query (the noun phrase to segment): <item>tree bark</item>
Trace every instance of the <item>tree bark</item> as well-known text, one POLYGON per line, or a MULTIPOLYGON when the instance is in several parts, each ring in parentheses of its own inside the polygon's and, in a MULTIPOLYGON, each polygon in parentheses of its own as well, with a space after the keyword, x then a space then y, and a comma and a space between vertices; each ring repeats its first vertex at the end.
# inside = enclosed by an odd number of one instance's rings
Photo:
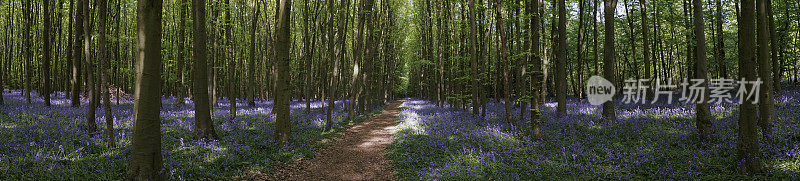
POLYGON ((577 82, 573 82, 573 85, 577 84, 577 89, 574 91, 578 93, 576 96, 580 99, 586 98, 585 97, 583 86, 583 78, 584 56, 584 46, 585 40, 584 42, 585 36, 584 25, 585 9, 584 0, 579 0, 579 12, 578 17, 579 21, 578 25, 577 60, 576 59, 577 67, 576 71, 577 73, 577 82))
POLYGON ((182 0, 177 2, 180 9, 180 17, 178 41, 177 52, 178 55, 177 60, 177 70, 178 80, 177 84, 178 84, 176 104, 177 107, 182 107, 185 103, 185 99, 187 90, 185 82, 185 73, 184 69, 186 60, 185 61, 186 27, 186 14, 188 10, 185 5, 187 2, 182 0))
POLYGON ((531 22, 532 26, 531 31, 532 31, 531 38, 531 56, 532 68, 530 76, 531 88, 530 100, 531 104, 530 112, 530 118, 531 132, 534 139, 540 139, 543 137, 541 127, 541 112, 539 109, 539 96, 542 84, 542 66, 540 46, 540 34, 539 30, 540 24, 540 8, 543 3, 539 0, 528 0, 528 6, 532 7, 532 15, 531 22))
POLYGON ((88 1, 84 0, 82 4, 81 2, 82 7, 83 35, 83 57, 86 64, 86 79, 87 85, 86 85, 89 90, 87 97, 89 100, 89 107, 86 108, 86 119, 89 133, 94 133, 96 130, 96 117, 95 113, 97 106, 97 101, 95 98, 95 80, 93 71, 94 67, 91 57, 91 51, 90 47, 91 41, 91 33, 89 17, 89 6, 88 1))
POLYGON ((24 43, 24 51, 25 61, 23 62, 24 70, 24 91, 23 93, 27 104, 31 104, 31 93, 32 73, 32 67, 31 63, 33 58, 32 52, 33 48, 31 40, 31 28, 34 23, 32 18, 31 1, 33 0, 25 0, 23 6, 23 15, 25 22, 25 29, 22 36, 24 43))
POLYGON ((43 88, 40 93, 43 97, 44 101, 44 105, 49 107, 51 105, 50 98, 51 87, 50 86, 50 73, 51 49, 52 45, 51 38, 51 31, 52 27, 51 18, 51 10, 49 6, 50 1, 44 1, 43 4, 43 19, 44 23, 43 27, 44 29, 42 33, 43 35, 43 50, 42 54, 43 58, 41 73, 42 73, 42 80, 43 88))
POLYGON ((77 0, 75 7, 72 11, 76 15, 73 19, 74 23, 74 40, 71 48, 72 58, 73 63, 71 69, 72 69, 71 90, 71 106, 76 108, 80 106, 81 102, 80 98, 82 79, 81 81, 82 70, 82 54, 80 50, 84 32, 83 31, 83 4, 87 0, 77 0))
POLYGON ((137 25, 138 39, 136 66, 136 81, 134 95, 134 121, 133 134, 131 146, 131 154, 130 165, 128 173, 128 180, 161 180, 165 179, 165 174, 162 170, 163 166, 161 147, 161 135, 160 128, 161 122, 160 118, 161 98, 161 39, 162 0, 139 0, 137 3, 137 25))
MULTIPOLYGON (((647 9, 646 0, 640 0, 641 21, 643 38, 642 43, 643 41, 643 60, 645 65, 645 69, 644 78, 646 79, 650 79, 651 85, 650 87, 654 87, 652 86, 652 82, 654 82, 651 70, 652 65, 653 66, 651 61, 649 31, 647 15, 648 14, 647 9)), ((648 91, 649 93, 647 97, 651 97, 653 95, 652 91, 648 91)))
POLYGON ((110 103, 109 84, 109 65, 107 55, 107 40, 105 36, 107 28, 106 29, 107 9, 107 0, 97 0, 98 26, 98 35, 99 40, 98 45, 98 60, 101 66, 100 72, 101 80, 101 88, 104 114, 106 125, 106 135, 108 139, 108 146, 112 148, 115 147, 114 131, 113 122, 113 115, 111 111, 110 103))
POLYGON ((704 92, 701 97, 695 108, 696 114, 696 125, 701 142, 709 142, 713 139, 714 133, 713 123, 711 116, 710 106, 708 100, 710 93, 708 89, 708 81, 709 83, 708 74, 706 52, 706 47, 704 25, 704 16, 702 0, 693 0, 694 18, 694 29, 696 45, 695 50, 695 58, 696 63, 695 76, 696 79, 701 79, 705 82, 701 85, 704 92))
POLYGON ((513 124, 514 121, 511 112, 511 106, 512 102, 510 98, 511 91, 510 87, 508 70, 510 66, 507 57, 506 39, 504 25, 504 21, 502 11, 502 0, 497 0, 495 8, 496 14, 496 20, 497 32, 500 38, 500 59, 504 68, 502 68, 503 84, 504 95, 505 115, 505 119, 509 124, 513 124))
POLYGON ((258 18, 260 14, 260 1, 255 1, 254 14, 252 18, 251 31, 250 55, 248 71, 248 76, 249 80, 248 81, 250 86, 246 86, 247 92, 247 100, 249 106, 252 107, 256 106, 254 98, 255 96, 255 88, 257 87, 255 67, 256 65, 256 36, 258 18))
POLYGON ((772 85, 774 83, 772 79, 772 58, 770 54, 770 38, 771 40, 770 22, 767 11, 769 11, 767 7, 769 0, 756 0, 757 24, 757 51, 758 71, 759 77, 763 83, 761 86, 758 110, 759 108, 759 118, 758 123, 761 129, 763 137, 769 140, 772 138, 772 125, 773 119, 775 112, 772 85))
MULTIPOLYGON (((772 80, 773 83, 770 87, 774 90, 772 94, 781 92, 781 76, 780 71, 781 67, 779 58, 783 58, 778 56, 778 38, 776 34, 776 30, 775 19, 772 4, 772 0, 765 0, 766 14, 767 21, 768 25, 769 36, 771 55, 772 80)), ((773 113, 774 111, 774 105, 773 107, 773 113)))
POLYGON ((226 58, 229 62, 228 67, 228 77, 229 81, 228 88, 229 112, 229 119, 232 120, 236 119, 237 113, 237 89, 238 84, 236 82, 236 66, 237 62, 234 53, 234 42, 232 34, 232 23, 231 19, 233 6, 230 4, 230 0, 225 0, 226 11, 225 24, 225 36, 227 47, 226 46, 227 51, 226 58))
MULTIPOLYGON (((615 68, 616 60, 616 52, 614 43, 615 41, 615 29, 614 25, 615 21, 615 12, 617 4, 617 0, 605 0, 604 4, 604 17, 605 31, 603 60, 604 64, 604 77, 612 83, 616 82, 615 68)), ((603 115, 605 119, 610 120, 616 120, 616 116, 613 99, 603 104, 603 115)))
POLYGON ((207 44, 205 0, 192 0, 193 35, 193 75, 193 87, 192 96, 194 104, 195 114, 194 136, 196 140, 209 139, 218 139, 211 117, 211 106, 209 103, 207 65, 207 52, 206 48, 207 44))
POLYGON ((470 78, 471 76, 472 90, 472 111, 473 115, 478 115, 478 105, 477 105, 479 93, 478 72, 478 65, 477 42, 477 32, 475 22, 477 21, 475 13, 476 9, 475 8, 475 0, 469 0, 469 21, 470 31, 469 35, 471 60, 471 73, 470 78))
MULTIPOLYGON (((737 137, 737 160, 735 164, 737 169, 740 173, 753 174, 760 173, 762 169, 761 163, 759 157, 759 144, 757 136, 757 110, 756 105, 752 103, 749 99, 745 99, 740 106, 740 114, 738 123, 739 127, 737 137)), ((755 37, 755 23, 756 15, 754 9, 756 5, 752 0, 741 0, 741 11, 738 22, 739 36, 738 50, 739 52, 739 67, 753 66, 757 65, 754 45, 756 44, 755 37)), ((755 81, 757 77, 756 70, 749 68, 739 68, 739 76, 746 81, 755 81)))
POLYGON ((718 70, 720 77, 728 77, 728 69, 727 71, 728 64, 725 57, 725 53, 723 21, 723 17, 722 0, 716 0, 716 9, 715 16, 716 18, 715 23, 717 32, 716 38, 717 44, 715 47, 716 56, 715 57, 717 62, 718 70))
POLYGON ((556 85, 557 108, 557 116, 566 116, 567 75, 566 68, 567 61, 566 34, 566 23, 568 20, 566 17, 566 13, 565 0, 557 0, 558 8, 558 37, 557 35, 556 70, 555 81, 556 85))
POLYGON ((290 138, 291 128, 290 121, 289 93, 290 89, 289 82, 289 72, 290 54, 289 47, 291 43, 290 41, 291 11, 291 0, 280 0, 278 6, 278 12, 277 16, 278 20, 276 30, 277 42, 276 46, 277 60, 277 78, 275 108, 277 114, 276 121, 276 126, 274 138, 281 145, 286 145, 290 138))

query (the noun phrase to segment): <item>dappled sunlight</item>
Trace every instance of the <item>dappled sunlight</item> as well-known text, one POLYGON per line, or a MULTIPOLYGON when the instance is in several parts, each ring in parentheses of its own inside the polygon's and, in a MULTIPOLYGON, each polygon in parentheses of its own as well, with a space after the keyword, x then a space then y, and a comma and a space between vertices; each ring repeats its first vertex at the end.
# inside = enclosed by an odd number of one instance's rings
POLYGON ((489 135, 492 139, 500 140, 504 142, 513 143, 519 142, 519 140, 513 135, 509 133, 503 131, 500 127, 496 126, 489 126, 482 128, 482 132, 485 134, 489 135))
POLYGON ((403 110, 405 111, 401 111, 400 116, 401 123, 397 126, 398 129, 403 130, 411 130, 413 134, 418 135, 424 135, 428 134, 426 133, 424 128, 421 124, 420 116, 415 112, 411 111, 407 111, 403 110))
MULTIPOLYGON (((93 180, 97 178, 123 178, 130 156, 131 139, 133 134, 133 104, 129 101, 122 101, 120 105, 111 104, 116 148, 112 149, 107 148, 105 115, 100 107, 97 111, 97 132, 93 134, 86 134, 85 108, 88 100, 82 100, 83 105, 78 108, 72 108, 68 99, 59 94, 51 100, 56 104, 46 108, 42 103, 43 99, 33 99, 34 104, 26 104, 20 90, 4 93, 5 105, 0 107, 0 137, 7 138, 0 141, 0 162, 9 163, 0 165, 0 170, 8 171, 10 175, 28 175, 32 178, 50 178, 44 180, 93 180), (85 172, 86 168, 96 169, 99 173, 85 172)), ((210 178, 223 180, 253 169, 267 170, 273 164, 309 156, 324 143, 317 141, 332 136, 322 131, 326 123, 324 111, 318 108, 307 115, 301 106, 291 109, 292 129, 294 139, 285 147, 276 146, 272 136, 276 119, 271 113, 272 101, 256 101, 256 107, 247 106, 246 102, 240 102, 237 119, 232 120, 228 119, 229 109, 227 101, 219 101, 219 105, 213 107, 212 117, 219 139, 213 142, 193 140, 194 136, 195 112, 191 100, 187 99, 187 105, 180 107, 174 105, 175 97, 168 97, 162 100, 161 123, 164 164, 169 179, 210 178)), ((337 101, 333 115, 333 128, 338 129, 344 126, 341 121, 349 122, 342 101, 337 101)), ((292 105, 305 105, 305 102, 291 102, 292 105)))
MULTIPOLYGON (((528 134, 528 116, 517 120, 511 125, 504 120, 504 105, 500 102, 490 101, 487 106, 486 117, 474 116, 471 111, 448 107, 436 107, 433 102, 411 99, 401 112, 398 126, 401 130, 395 137, 389 153, 400 175, 413 179, 427 180, 444 179, 532 180, 551 179, 611 179, 660 178, 689 179, 711 175, 727 168, 735 155, 736 141, 735 133, 738 106, 712 104, 711 109, 715 124, 717 141, 702 148, 697 146, 696 135, 694 105, 617 106, 618 120, 603 120, 600 115, 601 107, 582 102, 568 102, 568 116, 556 117, 555 102, 548 102, 542 105, 542 129, 545 140, 532 140, 528 134)), ((762 148, 762 152, 771 157, 764 161, 776 169, 774 173, 782 178, 800 173, 800 162, 796 155, 798 149, 792 149, 797 142, 795 117, 800 117, 793 109, 778 106, 775 127, 778 142, 762 148)), ((519 108, 514 108, 511 113, 518 119, 519 108)))

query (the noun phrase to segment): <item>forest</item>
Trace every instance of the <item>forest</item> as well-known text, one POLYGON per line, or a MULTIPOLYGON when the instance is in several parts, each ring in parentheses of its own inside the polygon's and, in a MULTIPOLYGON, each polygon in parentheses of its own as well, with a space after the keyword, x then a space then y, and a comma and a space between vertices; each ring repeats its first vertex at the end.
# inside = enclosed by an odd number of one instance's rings
POLYGON ((499 0, 0 0, 0 163, 0 180, 800 180, 800 0, 499 0))

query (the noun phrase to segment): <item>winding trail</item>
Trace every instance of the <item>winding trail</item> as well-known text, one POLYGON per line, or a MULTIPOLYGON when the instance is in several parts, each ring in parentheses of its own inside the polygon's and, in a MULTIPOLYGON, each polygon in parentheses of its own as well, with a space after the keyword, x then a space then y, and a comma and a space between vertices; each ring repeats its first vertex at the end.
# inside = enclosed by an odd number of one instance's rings
POLYGON ((384 150, 388 145, 392 143, 392 136, 397 132, 396 125, 399 111, 398 108, 403 101, 399 100, 392 103, 384 110, 380 113, 368 119, 353 126, 343 133, 343 136, 332 142, 330 146, 317 152, 314 158, 309 160, 300 160, 283 168, 278 170, 273 174, 260 179, 269 180, 298 180, 303 181, 310 180, 394 180, 392 167, 390 162, 385 156, 384 150))

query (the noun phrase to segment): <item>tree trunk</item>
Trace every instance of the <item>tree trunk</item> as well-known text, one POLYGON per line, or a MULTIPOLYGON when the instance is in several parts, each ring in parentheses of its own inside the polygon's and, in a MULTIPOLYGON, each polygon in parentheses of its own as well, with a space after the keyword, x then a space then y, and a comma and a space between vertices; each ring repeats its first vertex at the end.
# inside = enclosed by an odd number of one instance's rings
MULTIPOLYGON (((704 92, 700 95, 710 95, 708 88, 708 81, 709 83, 706 55, 706 47, 704 25, 704 16, 702 0, 693 0, 694 18, 694 29, 696 45, 695 50, 696 65, 695 70, 695 79, 701 79, 705 82, 701 85, 704 92)), ((701 142, 709 142, 713 139, 714 131, 713 121, 711 118, 710 106, 708 102, 708 96, 701 96, 700 102, 696 106, 696 126, 701 142)))
POLYGON ((715 48, 716 55, 715 56, 717 62, 718 70, 720 77, 728 77, 728 64, 725 57, 725 53, 723 21, 723 17, 722 0, 716 0, 716 12, 715 18, 716 16, 715 24, 717 33, 716 38, 717 44, 715 48))
POLYGON ((80 106, 81 103, 80 96, 82 80, 82 70, 82 54, 80 50, 84 32, 83 31, 83 3, 86 3, 85 0, 77 0, 75 7, 72 11, 76 15, 73 19, 74 23, 74 40, 71 49, 73 63, 71 69, 72 69, 71 86, 71 106, 76 108, 80 106))
MULTIPOLYGON (((760 173, 762 169, 761 163, 759 157, 759 144, 757 136, 757 106, 748 99, 745 99, 740 106, 740 114, 738 124, 737 160, 735 164, 737 169, 740 173, 753 174, 760 173)), ((751 0, 741 0, 741 12, 738 23, 739 35, 738 52, 739 50, 739 67, 753 66, 757 66, 755 51, 755 20, 756 16, 754 8, 756 4, 751 0)), ((739 76, 746 81, 755 81, 757 77, 756 70, 749 68, 739 68, 739 76)))
POLYGON ((89 6, 88 1, 84 0, 82 4, 81 2, 82 7, 83 35, 83 57, 86 64, 86 78, 87 85, 86 85, 89 90, 87 97, 90 100, 89 107, 86 108, 86 119, 89 133, 94 133, 96 130, 96 118, 95 111, 97 107, 97 102, 95 98, 94 73, 94 67, 93 63, 91 59, 91 51, 90 47, 91 41, 91 33, 89 17, 89 6))
MULTIPOLYGON (((778 56, 778 41, 777 43, 778 38, 776 34, 776 30, 775 19, 772 4, 772 0, 766 0, 765 4, 766 10, 766 15, 768 26, 770 46, 771 53, 772 75, 773 75, 772 80, 772 84, 770 87, 775 90, 770 94, 780 93, 781 89, 781 76, 780 71, 781 67, 780 63, 779 58, 783 58, 778 56)), ((774 105, 772 111, 774 114, 774 105)), ((772 117, 772 115, 769 116, 772 117)))
POLYGON ((193 61, 193 87, 192 96, 195 108, 195 119, 194 136, 196 140, 209 139, 218 139, 211 117, 211 107, 209 103, 208 87, 207 64, 207 54, 206 45, 207 47, 205 0, 192 0, 193 35, 193 61))
POLYGON ((573 85, 577 85, 577 89, 574 91, 578 93, 576 96, 580 99, 586 98, 585 97, 583 86, 583 81, 584 53, 584 41, 585 37, 584 28, 585 6, 584 0, 579 0, 579 12, 578 16, 579 21, 578 26, 578 34, 577 61, 576 59, 577 67, 576 71, 577 73, 577 82, 573 82, 573 85))
POLYGON ((530 98, 531 108, 530 118, 531 132, 534 139, 539 139, 543 137, 541 127, 541 112, 539 109, 539 96, 542 84, 541 80, 542 78, 542 67, 540 47, 540 34, 539 30, 540 24, 540 6, 544 3, 539 0, 528 0, 528 6, 533 8, 531 12, 533 13, 531 20, 532 27, 531 29, 532 33, 531 38, 531 56, 532 68, 530 76, 531 88, 530 98))
POLYGON ((138 46, 136 65, 136 81, 134 95, 134 124, 131 151, 130 165, 128 175, 128 180, 161 180, 165 179, 165 174, 162 170, 163 167, 161 149, 161 134, 160 130, 161 124, 160 118, 161 96, 161 37, 162 0, 139 0, 137 3, 137 18, 138 46))
POLYGON ((49 107, 51 105, 50 98, 50 73, 51 50, 52 44, 50 36, 52 32, 51 15, 50 17, 51 11, 49 7, 50 1, 43 1, 43 14, 44 18, 43 19, 44 23, 43 27, 44 29, 42 33, 43 35, 43 57, 42 68, 40 72, 42 73, 42 78, 43 88, 40 93, 43 97, 44 101, 44 105, 49 107))
POLYGON ((225 36, 227 47, 227 51, 226 58, 229 62, 228 67, 228 76, 229 80, 228 89, 229 110, 230 112, 229 117, 230 121, 236 119, 237 113, 237 90, 236 88, 238 85, 235 78, 236 76, 236 66, 237 62, 234 53, 234 42, 232 34, 232 23, 231 19, 232 15, 232 5, 230 4, 230 0, 226 0, 225 4, 227 8, 225 12, 226 12, 225 25, 225 36))
MULTIPOLYGON (((640 0, 641 21, 643 38, 642 43, 643 41, 643 60, 645 65, 645 69, 644 78, 646 79, 650 79, 650 87, 654 87, 653 86, 652 82, 654 82, 651 70, 652 65, 651 58, 649 34, 649 29, 647 21, 647 13, 648 15, 647 9, 646 0, 640 0)), ((652 97, 653 93, 652 91, 648 91, 648 97, 652 97)))
MULTIPOLYGON (((599 75, 600 72, 599 67, 599 59, 598 38, 599 32, 598 34, 597 21, 597 13, 599 8, 598 7, 598 2, 601 0, 593 0, 593 12, 592 16, 593 36, 593 51, 594 71, 594 75, 599 75)), ((643 24, 645 24, 644 21, 643 24)), ((642 13, 645 14, 647 13, 642 13)))
POLYGON ((505 109, 504 109, 506 121, 510 124, 513 124, 514 121, 511 112, 511 106, 512 102, 510 98, 510 90, 509 75, 508 73, 510 65, 507 58, 506 38, 505 36, 504 21, 502 13, 502 0, 497 0, 495 8, 496 14, 496 20, 497 32, 500 38, 500 59, 504 68, 502 68, 503 79, 504 101, 505 109))
MULTIPOLYGON (((615 29, 614 25, 615 21, 615 12, 617 4, 617 0, 605 0, 604 13, 605 20, 604 21, 605 26, 604 51, 603 55, 604 69, 604 77, 612 83, 616 82, 615 70, 616 58, 616 52, 614 43, 615 41, 615 29)), ((603 104, 603 115, 605 119, 610 120, 616 120, 616 116, 613 99, 603 104)))
POLYGON ((99 40, 98 45, 98 60, 101 66, 101 70, 100 74, 101 78, 101 88, 104 114, 106 125, 106 135, 108 139, 108 146, 111 148, 115 147, 114 131, 113 122, 113 114, 111 113, 109 87, 109 64, 107 58, 107 40, 105 36, 107 28, 106 29, 107 9, 107 0, 97 0, 98 26, 98 35, 99 40))
POLYGON ((471 62, 471 73, 470 78, 471 76, 472 90, 472 111, 473 115, 478 115, 478 105, 477 105, 479 93, 478 72, 478 65, 477 42, 477 32, 475 22, 477 22, 475 12, 476 11, 474 1, 476 0, 469 0, 469 20, 470 32, 469 34, 471 62))
POLYGON ((255 88, 257 87, 255 67, 256 65, 256 36, 258 18, 260 13, 260 5, 259 1, 256 1, 254 9, 254 14, 252 18, 251 32, 250 55, 248 71, 248 76, 249 80, 248 81, 250 86, 246 86, 247 92, 247 100, 249 106, 252 107, 256 106, 254 98, 255 96, 255 88))
MULTIPOLYGON (((210 63, 209 72, 211 74, 209 77, 209 86, 210 102, 211 106, 218 106, 217 90, 216 92, 217 86, 217 75, 218 69, 214 67, 217 66, 218 54, 219 50, 218 48, 219 44, 218 37, 218 33, 217 29, 215 25, 219 24, 219 9, 213 9, 213 19, 214 23, 211 26, 211 34, 208 34, 212 40, 213 44, 212 51, 212 56, 211 54, 212 59, 210 63)), ((215 4, 212 8, 216 6, 215 4)), ((213 1, 216 2, 218 1, 213 1)))
POLYGON ((277 78, 275 108, 277 114, 276 121, 276 126, 274 138, 281 145, 285 145, 289 141, 291 130, 290 119, 289 94, 290 90, 289 79, 290 48, 291 12, 291 0, 280 0, 278 5, 279 7, 277 16, 278 20, 276 30, 277 42, 276 46, 277 60, 277 78))
POLYGON ((188 10, 185 5, 188 2, 184 1, 177 1, 178 5, 180 9, 180 16, 179 31, 177 47, 177 55, 178 53, 177 62, 177 66, 178 84, 176 104, 177 107, 184 107, 186 94, 187 89, 185 83, 185 73, 184 69, 186 60, 185 61, 185 57, 186 31, 186 14, 188 10))
POLYGON ((760 101, 758 106, 759 118, 758 123, 762 131, 763 137, 769 140, 772 138, 772 123, 775 112, 772 85, 773 84, 772 77, 772 59, 770 53, 770 39, 772 39, 770 33, 770 19, 767 6, 769 0, 756 0, 757 24, 757 47, 758 69, 759 77, 763 83, 761 87, 759 98, 760 101))
POLYGON ((24 51, 25 61, 23 62, 24 70, 24 92, 25 100, 27 104, 31 104, 31 93, 32 73, 32 67, 31 63, 33 58, 32 52, 34 48, 31 41, 31 28, 34 23, 32 18, 31 1, 33 0, 25 0, 23 6, 23 14, 25 22, 25 29, 22 36, 24 43, 24 51))
POLYGON ((565 0, 557 0, 558 8, 558 30, 556 59, 556 76, 555 76, 557 103, 557 116, 566 116, 566 108, 567 80, 566 63, 567 65, 566 34, 566 23, 568 20, 566 17, 566 13, 565 0))

